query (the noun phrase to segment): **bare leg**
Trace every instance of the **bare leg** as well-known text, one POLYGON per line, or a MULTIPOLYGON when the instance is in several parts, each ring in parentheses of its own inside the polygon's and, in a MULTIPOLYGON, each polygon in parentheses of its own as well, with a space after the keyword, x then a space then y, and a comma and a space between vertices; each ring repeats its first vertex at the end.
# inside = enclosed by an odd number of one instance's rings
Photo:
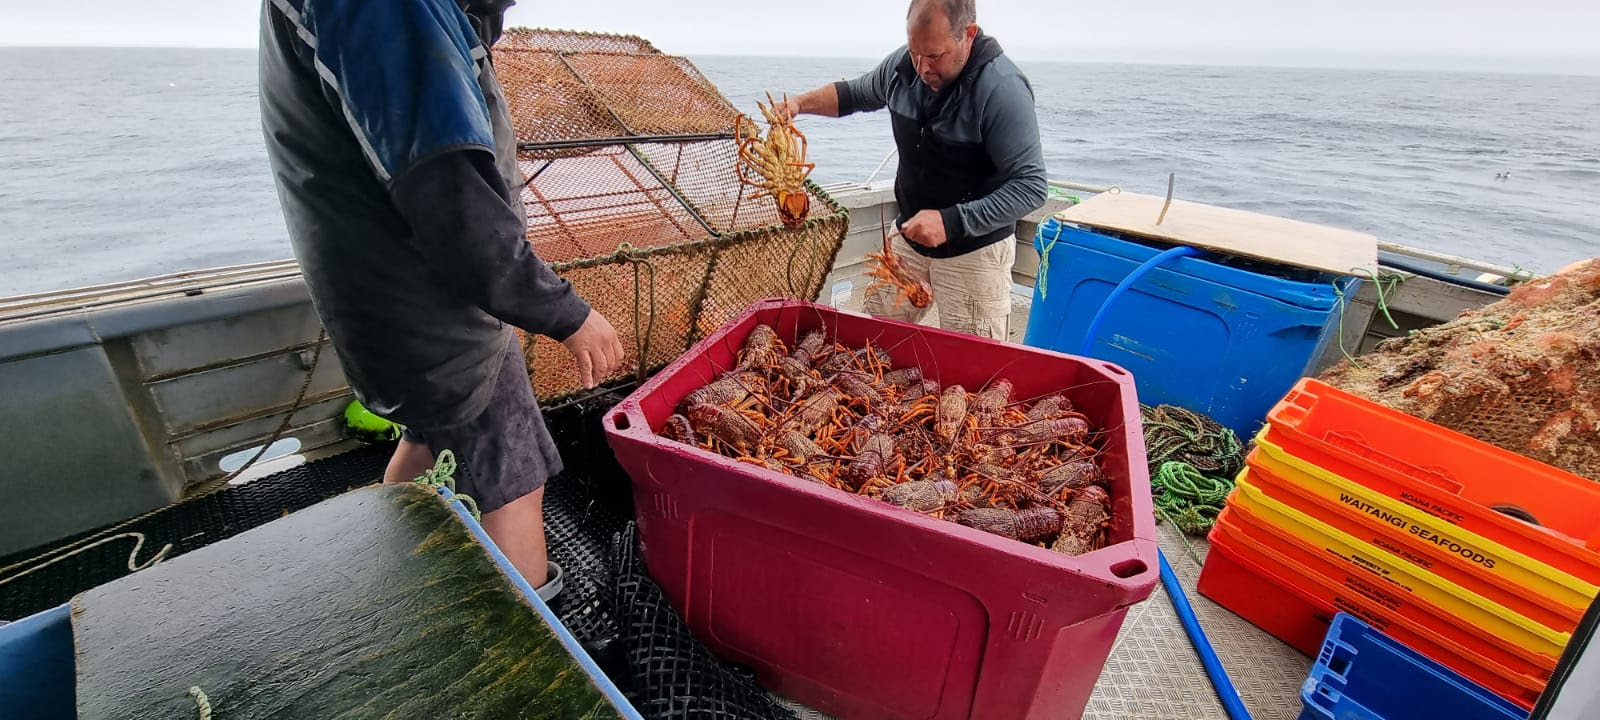
POLYGON ((424 445, 405 439, 401 439, 385 471, 384 483, 391 484, 410 482, 435 465, 435 459, 431 451, 424 445))
POLYGON ((542 514, 543 487, 482 516, 482 524, 489 536, 533 588, 537 589, 543 586, 548 578, 547 554, 542 514))
MULTIPOLYGON (((538 589, 546 583, 548 572, 545 538, 542 515, 542 499, 544 492, 542 488, 482 516, 481 524, 494 542, 533 588, 538 589)), ((389 484, 409 482, 434 466, 435 458, 430 450, 422 444, 402 439, 386 469, 384 482, 389 484)))

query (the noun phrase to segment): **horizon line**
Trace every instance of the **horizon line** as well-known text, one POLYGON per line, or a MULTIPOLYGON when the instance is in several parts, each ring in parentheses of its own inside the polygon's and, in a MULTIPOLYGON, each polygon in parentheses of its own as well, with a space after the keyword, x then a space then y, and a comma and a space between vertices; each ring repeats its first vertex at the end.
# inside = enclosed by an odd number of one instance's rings
MULTIPOLYGON (((1020 62, 1098 65, 1128 65, 1174 67, 1228 67, 1252 69, 1283 69, 1420 72, 1600 77, 1600 54, 1544 55, 1489 54, 1477 55, 1442 53, 1376 53, 1368 54, 1340 51, 1314 51, 1307 53, 1274 53, 1270 51, 1255 51, 1255 57, 1206 60, 1189 60, 1121 57, 1101 58, 1074 56, 1047 57, 1026 47, 1007 52, 1020 62), (1449 63, 1453 61, 1479 63, 1542 63, 1548 66, 1534 69, 1518 67, 1492 69, 1409 65, 1404 63, 1449 63), (1553 68, 1550 63, 1570 64, 1583 67, 1553 68)), ((0 49, 123 50, 183 50, 254 51, 259 45, 137 44, 10 43, 0 42, 0 49)), ((813 60, 819 59, 877 61, 881 56, 825 52, 813 54, 757 53, 730 51, 668 52, 664 54, 688 57, 714 57, 813 60)), ((1112 54, 1149 52, 1146 48, 1106 48, 1098 50, 1112 54)), ((1207 51, 1190 48, 1177 52, 1202 53, 1207 51)))

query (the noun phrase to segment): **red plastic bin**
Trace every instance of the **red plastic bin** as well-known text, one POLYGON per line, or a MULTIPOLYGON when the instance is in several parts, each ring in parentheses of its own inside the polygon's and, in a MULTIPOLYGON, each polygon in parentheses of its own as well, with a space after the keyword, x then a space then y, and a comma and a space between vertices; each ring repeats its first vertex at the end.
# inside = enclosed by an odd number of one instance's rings
POLYGON ((1130 605, 1148 598, 1157 580, 1157 547, 1134 382, 1124 370, 1103 362, 851 313, 799 301, 770 300, 758 303, 663 370, 616 407, 607 420, 608 441, 632 480, 643 554, 651 574, 702 642, 727 660, 749 665, 767 688, 835 716, 848 718, 1079 718, 1130 605), (999 376, 1012 380, 1017 398, 1062 391, 1106 435, 1102 467, 1110 481, 1113 509, 1107 547, 1073 558, 674 443, 656 434, 681 399, 732 365, 745 337, 758 322, 773 326, 786 342, 821 326, 850 346, 872 343, 889 351, 898 366, 919 365, 930 378, 976 388, 999 376))
POLYGON ((1593 585, 1600 582, 1600 484, 1408 415, 1309 378, 1301 381, 1269 414, 1264 436, 1289 454, 1480 535, 1593 585), (1525 513, 1537 520, 1537 526, 1526 523, 1507 513, 1525 513))
POLYGON ((1211 542, 1197 587, 1200 593, 1307 655, 1315 656, 1335 614, 1341 610, 1358 617, 1393 638, 1525 708, 1533 707, 1547 681, 1547 675, 1531 675, 1509 669, 1430 630, 1412 624, 1366 602, 1362 597, 1342 594, 1337 586, 1313 577, 1306 571, 1227 535, 1232 520, 1225 509, 1209 538, 1211 542))

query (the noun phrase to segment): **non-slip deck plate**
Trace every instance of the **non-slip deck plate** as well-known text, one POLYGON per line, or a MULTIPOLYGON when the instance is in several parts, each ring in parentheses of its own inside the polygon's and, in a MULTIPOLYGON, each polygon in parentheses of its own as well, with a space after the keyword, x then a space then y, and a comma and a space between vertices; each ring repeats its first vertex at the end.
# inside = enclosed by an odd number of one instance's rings
MULTIPOLYGON (((1168 594, 1158 591, 1148 600, 1131 609, 1085 713, 1085 720, 1161 720, 1226 717, 1199 659, 1179 621, 1168 594)), ((1200 623, 1253 717, 1259 720, 1292 720, 1300 714, 1299 690, 1311 667, 1311 659, 1194 591, 1201 567, 1187 553, 1181 534, 1169 524, 1158 525, 1162 549, 1187 592, 1200 623)), ((1208 545, 1204 539, 1188 539, 1203 560, 1208 545)))

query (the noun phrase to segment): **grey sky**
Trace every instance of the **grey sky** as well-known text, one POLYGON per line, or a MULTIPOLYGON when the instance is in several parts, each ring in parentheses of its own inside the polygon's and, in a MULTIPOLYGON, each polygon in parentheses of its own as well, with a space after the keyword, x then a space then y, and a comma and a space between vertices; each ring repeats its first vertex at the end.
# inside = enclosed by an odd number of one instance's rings
MULTIPOLYGON (((1050 0, 980 0, 979 23, 1019 58, 1201 63, 1296 64, 1528 70, 1600 74, 1600 0, 1342 0, 1333 3, 1298 0, 1131 0, 1125 2, 1069 4, 1050 0)), ((738 54, 876 57, 903 41, 904 0, 523 0, 510 13, 510 23, 641 34, 671 54, 738 54)), ((0 45, 144 45, 253 47, 260 5, 252 0, 80 0, 67 6, 23 0, 0 0, 0 45)))

